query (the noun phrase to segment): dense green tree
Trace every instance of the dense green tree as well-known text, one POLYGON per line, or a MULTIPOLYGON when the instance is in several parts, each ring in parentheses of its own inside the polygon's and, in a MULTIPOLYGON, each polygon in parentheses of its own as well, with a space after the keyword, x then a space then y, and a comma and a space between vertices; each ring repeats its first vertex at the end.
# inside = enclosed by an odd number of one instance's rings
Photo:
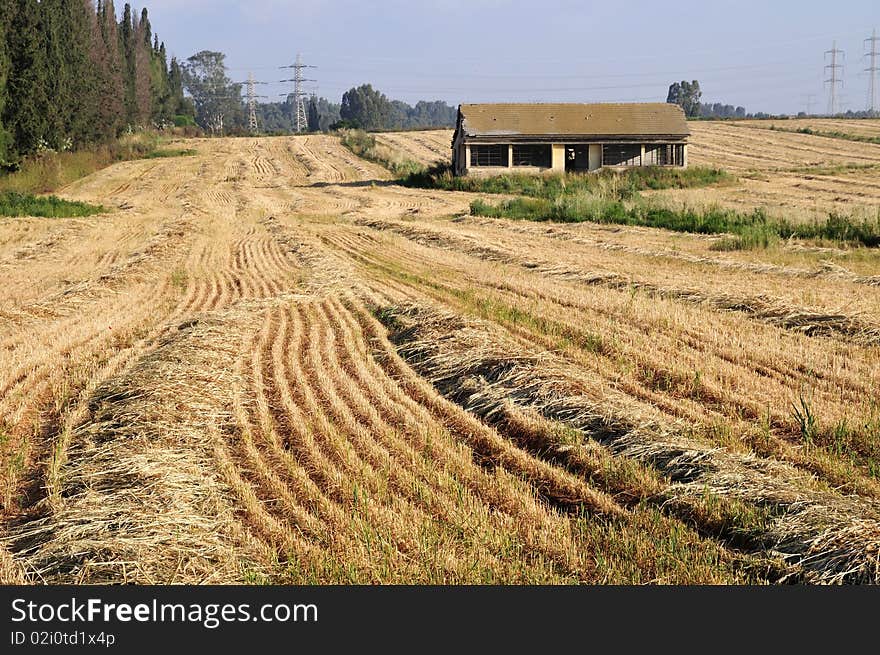
POLYGON ((41 0, 41 26, 40 31, 43 41, 47 71, 52 71, 46 78, 46 92, 48 101, 46 106, 44 139, 51 148, 59 149, 65 144, 66 134, 65 124, 73 110, 69 91, 71 75, 68 65, 64 29, 64 18, 60 0, 41 0))
POLYGON ((101 137, 106 139, 115 137, 126 121, 124 98, 124 67, 113 0, 104 0, 98 4, 98 13, 93 40, 93 49, 91 58, 96 68, 97 83, 99 87, 97 113, 102 133, 101 137))
POLYGON ((51 88, 55 91, 50 98, 56 117, 54 144, 58 148, 64 141, 79 146, 92 141, 94 137, 94 124, 98 102, 95 83, 95 72, 89 58, 95 9, 90 0, 43 0, 47 8, 53 5, 57 21, 57 31, 49 37, 55 38, 60 46, 60 58, 57 68, 53 67, 51 78, 55 78, 51 88))
POLYGON ((116 137, 125 125, 148 125, 151 120, 171 120, 178 111, 191 111, 183 93, 179 67, 175 62, 169 67, 165 48, 154 34, 146 8, 136 17, 127 4, 122 19, 118 18, 112 0, 71 0, 0 0, 0 164, 10 163, 45 146, 56 149, 84 145, 116 137))
POLYGON ((700 104, 702 94, 698 80, 690 82, 684 81, 672 83, 669 88, 667 99, 667 103, 676 104, 682 107, 687 117, 695 117, 700 115, 700 104))
POLYGON ((308 127, 308 131, 315 132, 320 131, 320 116, 318 106, 318 100, 316 95, 311 95, 307 109, 308 127))
POLYGON ((322 97, 317 97, 317 107, 319 118, 319 131, 328 131, 331 125, 337 122, 341 119, 340 112, 341 104, 333 103, 322 97))
POLYGON ((368 130, 383 129, 388 123, 392 116, 393 108, 386 96, 367 83, 359 87, 353 88, 343 94, 340 114, 342 119, 368 130))
POLYGON ((123 12, 123 16, 120 22, 118 31, 123 64, 123 72, 125 119, 129 125, 136 123, 138 113, 136 91, 136 56, 134 26, 131 4, 125 3, 123 12))
POLYGON ((7 101, 7 84, 10 66, 9 51, 7 42, 8 34, 8 28, 13 18, 14 6, 13 0, 0 0, 0 165, 6 164, 9 158, 9 150, 12 144, 12 135, 4 128, 3 117, 7 101))
POLYGON ((351 89, 344 94, 340 111, 341 118, 349 124, 354 124, 369 130, 386 129, 404 129, 434 127, 446 127, 454 125, 457 115, 456 109, 441 101, 420 101, 413 107, 404 102, 397 100, 389 101, 386 96, 368 84, 351 89))
POLYGON ((210 131, 212 135, 218 136, 242 128, 243 118, 243 106, 241 100, 241 85, 232 82, 226 73, 225 56, 222 52, 202 51, 187 59, 182 71, 184 85, 192 96, 195 103, 195 119, 202 128, 210 131))
POLYGON ((405 127, 410 128, 448 127, 454 125, 457 119, 457 109, 441 101, 419 101, 408 113, 408 120, 405 127))
POLYGON ((171 96, 171 104, 174 116, 181 115, 195 115, 194 108, 189 106, 189 101, 185 98, 184 93, 183 71, 176 57, 172 57, 169 69, 169 88, 171 96))
POLYGON ((47 92, 49 76, 46 59, 45 40, 42 33, 42 4, 29 0, 14 0, 14 11, 6 40, 9 51, 9 75, 7 83, 7 96, 9 100, 6 104, 2 123, 12 132, 12 150, 21 156, 35 151, 47 132, 48 97, 47 92))
POLYGON ((134 67, 135 111, 133 118, 136 126, 149 126, 152 112, 152 49, 149 41, 145 39, 143 20, 134 23, 134 41, 133 45, 134 67))
POLYGON ((168 63, 166 51, 164 43, 159 43, 158 36, 154 35, 154 44, 152 49, 150 77, 151 81, 151 99, 153 120, 159 124, 173 121, 176 111, 176 101, 172 96, 168 63))
POLYGON ((150 48, 152 44, 153 35, 151 26, 148 15, 148 9, 143 7, 139 24, 140 29, 141 43, 148 48, 150 48))

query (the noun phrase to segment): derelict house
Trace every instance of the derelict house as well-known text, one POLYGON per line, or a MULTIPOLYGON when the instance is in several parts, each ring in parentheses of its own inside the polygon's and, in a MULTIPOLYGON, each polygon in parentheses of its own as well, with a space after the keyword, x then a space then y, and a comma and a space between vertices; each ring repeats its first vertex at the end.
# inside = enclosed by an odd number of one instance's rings
POLYGON ((604 167, 671 166, 687 167, 687 141, 690 134, 684 113, 678 105, 662 103, 602 104, 506 104, 461 104, 453 140, 453 170, 456 175, 488 175, 512 172, 570 171, 594 171, 604 167))

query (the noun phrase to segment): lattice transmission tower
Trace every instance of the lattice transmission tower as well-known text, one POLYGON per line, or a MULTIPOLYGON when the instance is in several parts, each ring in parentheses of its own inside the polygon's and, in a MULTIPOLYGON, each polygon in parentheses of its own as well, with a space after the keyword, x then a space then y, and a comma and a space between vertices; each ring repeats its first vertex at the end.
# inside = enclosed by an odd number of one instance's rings
POLYGON ((874 29, 870 38, 865 40, 865 44, 868 48, 868 52, 865 53, 865 57, 869 59, 870 65, 865 70, 869 75, 868 108, 873 115, 877 110, 877 88, 876 84, 878 68, 877 64, 880 53, 877 49, 877 45, 880 39, 876 34, 876 29, 874 29))
POLYGON ((255 83, 252 72, 248 76, 247 89, 248 118, 249 130, 252 134, 258 132, 258 126, 256 110, 256 100, 255 83))
POLYGON ((824 81, 829 85, 829 99, 828 112, 832 117, 838 113, 838 86, 843 84, 842 72, 843 68, 843 64, 838 62, 838 57, 843 58, 845 55, 844 51, 837 49, 835 40, 831 50, 825 52, 826 61, 830 57, 830 64, 825 64, 825 70, 829 72, 830 77, 824 81))
POLYGON ((248 126, 250 134, 256 134, 259 130, 259 126, 257 116, 257 99, 268 97, 264 95, 258 95, 256 92, 256 85, 269 84, 265 82, 254 80, 253 73, 249 73, 248 79, 244 83, 246 86, 246 102, 248 114, 248 126))
POLYGON ((294 82, 293 98, 294 102, 295 128, 296 132, 301 132, 307 129, 308 125, 308 120, 305 103, 306 93, 302 85, 306 82, 316 82, 317 80, 304 78, 304 70, 307 68, 316 68, 316 66, 303 64, 301 54, 297 54, 296 60, 293 65, 281 67, 294 69, 294 78, 281 81, 284 82, 294 82))

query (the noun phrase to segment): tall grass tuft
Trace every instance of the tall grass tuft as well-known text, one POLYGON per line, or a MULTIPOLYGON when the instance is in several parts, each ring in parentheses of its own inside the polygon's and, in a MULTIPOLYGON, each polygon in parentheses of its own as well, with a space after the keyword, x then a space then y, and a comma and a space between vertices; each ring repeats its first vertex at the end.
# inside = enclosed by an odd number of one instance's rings
POLYGON ((0 192, 11 191, 26 194, 49 193, 116 162, 153 157, 182 156, 196 153, 188 150, 157 150, 161 140, 157 134, 148 132, 139 132, 122 136, 115 142, 84 150, 64 152, 46 151, 24 160, 15 171, 0 176, 0 192))
POLYGON ((880 246, 880 214, 874 219, 855 220, 832 212, 824 221, 796 222, 770 217, 761 209, 746 213, 715 207, 700 209, 673 209, 648 203, 627 204, 619 200, 608 200, 590 193, 582 192, 558 196, 554 199, 520 197, 493 204, 478 199, 470 204, 471 215, 539 221, 575 222, 585 221, 662 228, 678 232, 731 235, 712 246, 717 250, 731 250, 769 247, 781 239, 794 238, 817 239, 870 247, 880 246))
POLYGON ((378 143, 374 135, 359 129, 340 130, 340 139, 342 144, 356 155, 385 167, 395 175, 404 178, 422 173, 426 169, 422 164, 405 158, 402 154, 382 144, 378 143))
POLYGON ((16 192, 8 191, 0 193, 0 216, 16 217, 29 216, 53 218, 89 216, 107 211, 104 207, 78 202, 64 200, 54 196, 39 197, 28 194, 23 194, 16 192))
POLYGON ((605 198, 624 200, 634 198, 639 191, 678 188, 693 188, 734 181, 734 177, 720 169, 696 167, 685 169, 654 167, 635 168, 622 172, 607 170, 586 174, 545 174, 541 175, 514 173, 483 178, 470 176, 464 177, 454 177, 449 164, 442 164, 412 174, 400 181, 404 186, 496 194, 512 194, 549 199, 586 192, 605 198))

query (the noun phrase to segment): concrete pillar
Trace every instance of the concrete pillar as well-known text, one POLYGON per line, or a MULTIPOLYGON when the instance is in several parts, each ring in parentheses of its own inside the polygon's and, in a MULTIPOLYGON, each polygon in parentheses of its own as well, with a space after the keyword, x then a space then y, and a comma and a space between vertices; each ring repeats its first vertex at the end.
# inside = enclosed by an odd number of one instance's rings
POLYGON ((599 144, 589 144, 588 167, 590 171, 598 170, 602 165, 602 146, 599 144))
POLYGON ((508 168, 513 168, 513 145, 509 143, 508 148, 508 168))
POLYGON ((683 145, 683 153, 682 164, 683 168, 687 168, 688 166, 688 144, 683 145))
POLYGON ((465 145, 465 173, 467 173, 471 167, 471 150, 470 145, 465 145))
POLYGON ((553 171, 561 172, 565 173, 565 144, 552 144, 552 152, 551 167, 553 171))
POLYGON ((644 166, 645 156, 646 149, 644 145, 641 145, 641 152, 640 157, 639 166, 644 166))

